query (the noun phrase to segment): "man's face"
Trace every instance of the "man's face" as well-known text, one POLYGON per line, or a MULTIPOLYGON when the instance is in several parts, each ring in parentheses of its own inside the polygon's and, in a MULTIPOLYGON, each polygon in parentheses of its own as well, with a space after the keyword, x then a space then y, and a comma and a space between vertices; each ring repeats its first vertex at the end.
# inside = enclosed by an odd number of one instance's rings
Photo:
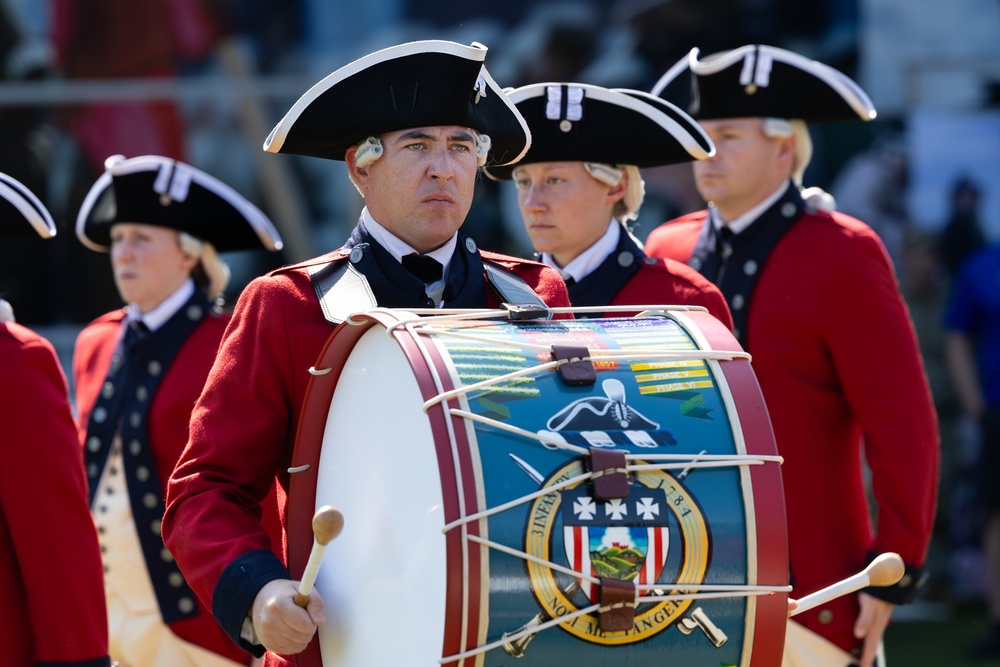
POLYGON ((617 186, 604 185, 593 178, 586 170, 582 162, 536 162, 515 167, 512 177, 517 188, 519 207, 529 236, 536 252, 549 252, 560 266, 565 266, 596 242, 605 232, 611 219, 614 204, 625 195, 625 179, 617 186))
POLYGON ((426 253, 446 243, 462 224, 471 206, 478 169, 474 131, 458 126, 431 126, 391 132, 381 135, 384 154, 365 168, 358 168, 353 159, 353 150, 347 151, 348 166, 372 216, 389 231, 421 253, 426 253))
POLYGON ((792 137, 780 139, 767 137, 763 132, 763 120, 759 118, 738 118, 699 121, 715 145, 717 151, 714 157, 693 162, 693 168, 697 190, 706 201, 714 202, 725 220, 732 220, 762 201, 778 189, 790 176, 795 143, 792 137))

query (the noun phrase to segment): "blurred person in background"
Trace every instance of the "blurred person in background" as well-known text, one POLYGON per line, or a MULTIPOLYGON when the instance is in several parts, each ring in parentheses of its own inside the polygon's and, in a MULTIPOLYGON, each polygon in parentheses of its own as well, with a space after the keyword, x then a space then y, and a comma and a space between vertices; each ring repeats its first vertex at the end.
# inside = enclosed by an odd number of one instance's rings
MULTIPOLYGON (((68 398, 66 379, 51 343, 15 321, 12 305, 0 298, 0 422, 5 432, 0 443, 0 592, 0 641, 4 648, 4 664, 13 667, 60 665, 68 667, 109 667, 108 630, 97 534, 87 506, 87 485, 68 398)), ((0 172, 0 238, 6 246, 14 239, 51 238, 57 232, 53 219, 37 197, 16 180, 0 172)))
POLYGON ((869 149, 851 158, 839 172, 830 187, 830 194, 835 198, 838 211, 864 221, 878 234, 897 271, 901 271, 906 236, 912 225, 907 204, 909 183, 909 159, 903 134, 888 133, 876 138, 869 149))
POLYGON ((970 655, 975 658, 1000 659, 1000 482, 1000 352, 1000 244, 992 244, 972 254, 960 267, 952 289, 945 319, 945 347, 948 366, 962 410, 962 417, 971 429, 978 432, 978 453, 974 465, 976 480, 976 503, 983 516, 981 543, 986 562, 986 574, 988 613, 991 625, 988 635, 970 648, 970 655))
POLYGON ((959 415, 959 405, 945 358, 945 333, 942 324, 949 293, 950 281, 940 259, 939 238, 937 232, 910 225, 903 235, 901 261, 899 267, 900 292, 908 308, 914 327, 937 414, 941 439, 938 508, 927 566, 929 572, 927 598, 949 596, 956 584, 956 563, 969 539, 969 505, 966 499, 968 486, 968 460, 957 434, 956 419, 959 415))
MULTIPOLYGON (((90 504, 100 535, 109 621, 111 654, 121 667, 225 667, 250 663, 250 657, 221 630, 208 608, 196 599, 163 543, 160 530, 167 479, 187 442, 190 414, 204 384, 229 319, 217 305, 229 281, 229 270, 218 254, 221 250, 280 250, 281 238, 266 216, 224 183, 193 167, 159 155, 127 159, 115 155, 106 161, 106 171, 94 184, 78 214, 77 235, 86 248, 110 254, 111 266, 120 297, 127 305, 93 320, 78 336, 73 359, 78 428, 90 489, 90 504)), ((258 509, 276 536, 278 523, 273 495, 258 509)))
POLYGON ((797 598, 855 574, 881 552, 897 552, 906 564, 905 574, 896 586, 867 588, 800 614, 787 625, 785 667, 808 665, 883 664, 881 641, 895 605, 912 601, 919 590, 935 512, 938 462, 938 435, 936 417, 914 330, 883 244, 870 226, 806 200, 800 186, 811 156, 811 141, 806 123, 875 118, 869 96, 841 72, 781 48, 749 45, 702 58, 697 48, 663 75, 653 91, 668 100, 677 95, 691 99, 689 110, 716 145, 716 156, 693 163, 696 183, 709 208, 664 224, 649 234, 646 253, 689 263, 718 285, 729 303, 738 339, 753 356, 755 371, 768 406, 782 465, 789 535, 790 578, 797 598), (873 530, 863 463, 867 463, 877 506, 873 530))
POLYGON ((942 261, 950 276, 956 276, 967 258, 986 245, 987 241, 981 225, 979 208, 981 197, 980 187, 970 178, 962 176, 953 183, 950 194, 950 204, 948 217, 941 232, 940 242, 942 261))
MULTIPOLYGON (((533 142, 526 155, 513 165, 485 169, 490 179, 513 179, 524 224, 541 261, 560 272, 566 282, 573 307, 658 304, 703 306, 730 329, 733 322, 723 296, 711 282, 683 263, 647 257, 627 225, 643 206, 644 184, 639 168, 708 158, 715 150, 711 142, 693 119, 669 103, 646 93, 573 83, 537 83, 510 90, 508 96, 528 123, 533 142)), ((578 316, 600 317, 599 311, 578 316)))
MULTIPOLYGON (((67 81, 101 85, 137 80, 154 84, 175 82, 185 64, 210 57, 223 24, 210 0, 144 0, 140 3, 117 0, 49 0, 50 32, 58 75, 67 81)), ((180 101, 160 96, 125 98, 110 91, 83 103, 59 107, 52 117, 67 139, 63 148, 68 154, 60 168, 64 171, 62 189, 51 193, 53 212, 72 220, 92 183, 104 172, 104 159, 110 155, 157 155, 188 161, 187 131, 180 101)), ((114 308, 118 302, 114 283, 98 259, 67 238, 57 242, 55 261, 77 278, 73 288, 55 290, 53 308, 62 318, 85 322, 94 313, 114 308)))

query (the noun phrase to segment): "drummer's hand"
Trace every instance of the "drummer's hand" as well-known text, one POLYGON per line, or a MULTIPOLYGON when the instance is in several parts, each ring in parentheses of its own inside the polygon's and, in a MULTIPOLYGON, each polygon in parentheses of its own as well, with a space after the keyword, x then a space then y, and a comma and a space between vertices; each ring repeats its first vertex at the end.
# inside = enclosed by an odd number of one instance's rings
POLYGON ((860 667, 871 667, 884 633, 889 624, 894 607, 894 605, 864 593, 859 593, 860 613, 854 627, 854 636, 863 640, 862 652, 859 663, 860 667))
POLYGON ((309 601, 306 608, 299 607, 293 600, 297 591, 297 582, 285 579, 269 581, 258 593, 251 608, 254 627, 257 638, 266 649, 274 653, 287 655, 296 654, 304 650, 315 633, 318 626, 324 625, 325 613, 323 600, 315 589, 311 592, 309 601))

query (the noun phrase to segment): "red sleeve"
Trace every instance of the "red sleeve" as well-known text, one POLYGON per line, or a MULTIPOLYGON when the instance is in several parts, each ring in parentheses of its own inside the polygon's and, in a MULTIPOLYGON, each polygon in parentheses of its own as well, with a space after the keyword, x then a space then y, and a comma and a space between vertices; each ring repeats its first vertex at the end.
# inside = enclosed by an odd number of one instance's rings
POLYGON ((878 507, 875 538, 871 550, 898 552, 909 565, 922 566, 931 534, 936 498, 939 440, 936 415, 910 317, 898 291, 896 277, 882 245, 873 232, 860 231, 853 240, 849 261, 835 262, 833 279, 826 281, 827 292, 821 295, 825 320, 821 328, 847 400, 863 427, 865 456, 872 472, 872 485, 878 507))
MULTIPOLYGON (((286 312, 290 297, 275 277, 253 280, 239 299, 203 391, 191 415, 189 441, 168 482, 162 529, 165 543, 177 561, 194 591, 210 606, 220 574, 235 558, 252 551, 273 548, 261 521, 261 501, 268 497, 277 471, 286 468, 293 440, 294 368, 298 367, 292 351, 297 342, 287 327, 296 325, 296 317, 286 312)), ((305 365, 300 374, 308 377, 305 365)))
POLYGON ((82 457, 69 406, 66 381, 52 347, 46 340, 31 336, 18 344, 7 338, 0 353, 0 422, 5 430, 0 453, 0 526, 5 527, 0 536, 0 565, 9 560, 0 576, 3 593, 0 639, 18 627, 30 636, 8 637, 3 646, 34 644, 33 662, 73 662, 94 660, 107 655, 107 625, 102 568, 96 531, 89 511, 82 457), (18 583, 6 584, 12 574, 18 583), (26 600, 17 594, 19 590, 27 593, 26 600))

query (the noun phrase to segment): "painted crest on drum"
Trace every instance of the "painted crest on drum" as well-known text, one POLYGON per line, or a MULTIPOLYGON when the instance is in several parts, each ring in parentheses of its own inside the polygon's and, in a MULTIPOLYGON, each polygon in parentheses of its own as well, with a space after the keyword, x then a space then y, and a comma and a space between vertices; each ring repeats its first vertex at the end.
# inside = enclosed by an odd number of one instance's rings
MULTIPOLYGON (((708 564, 708 535, 705 520, 697 505, 678 481, 663 471, 644 471, 637 474, 628 498, 605 502, 595 499, 589 485, 582 484, 541 496, 531 507, 526 535, 526 552, 544 560, 553 560, 553 527, 562 522, 565 559, 573 570, 592 573, 597 576, 643 584, 660 584, 669 551, 671 522, 678 527, 684 543, 676 547, 686 556, 669 592, 676 593, 683 588, 680 584, 701 584, 708 564)), ((694 600, 675 601, 671 600, 647 605, 636 613, 634 628, 620 633, 605 633, 600 630, 596 614, 577 616, 563 626, 566 631, 587 641, 611 645, 642 641, 664 630, 679 619, 694 600)), ((544 612, 551 618, 565 616, 597 600, 596 587, 587 580, 576 580, 564 589, 551 569, 529 561, 528 570, 534 592, 544 612), (581 603, 578 593, 587 599, 581 603)), ((551 486, 579 476, 584 472, 581 462, 574 462, 556 471, 544 486, 551 486)))
POLYGON ((511 508, 486 519, 484 534, 510 551, 488 549, 487 642, 499 642, 478 665, 499 665, 550 665, 571 657, 581 664, 637 665, 668 656, 678 665, 745 665, 744 643, 748 629, 746 596, 712 597, 644 601, 642 597, 683 596, 703 584, 737 588, 747 583, 753 558, 746 504, 753 504, 746 475, 739 467, 657 466, 631 473, 628 497, 604 502, 595 499, 590 480, 571 482, 587 471, 583 456, 551 443, 620 449, 639 457, 668 454, 740 456, 746 452, 733 420, 730 393, 711 362, 696 358, 664 359, 642 355, 648 351, 696 351, 698 345, 678 323, 665 317, 476 326, 476 341, 434 337, 447 351, 456 385, 466 386, 538 364, 551 357, 538 345, 565 344, 626 353, 613 359, 594 362, 598 381, 592 386, 566 386, 555 373, 513 377, 462 397, 469 412, 540 435, 542 443, 476 422, 472 442, 483 509, 511 504, 511 508), (603 633, 594 607, 598 593, 589 578, 629 580, 642 588, 630 630, 603 633), (532 502, 516 501, 534 493, 532 502))

